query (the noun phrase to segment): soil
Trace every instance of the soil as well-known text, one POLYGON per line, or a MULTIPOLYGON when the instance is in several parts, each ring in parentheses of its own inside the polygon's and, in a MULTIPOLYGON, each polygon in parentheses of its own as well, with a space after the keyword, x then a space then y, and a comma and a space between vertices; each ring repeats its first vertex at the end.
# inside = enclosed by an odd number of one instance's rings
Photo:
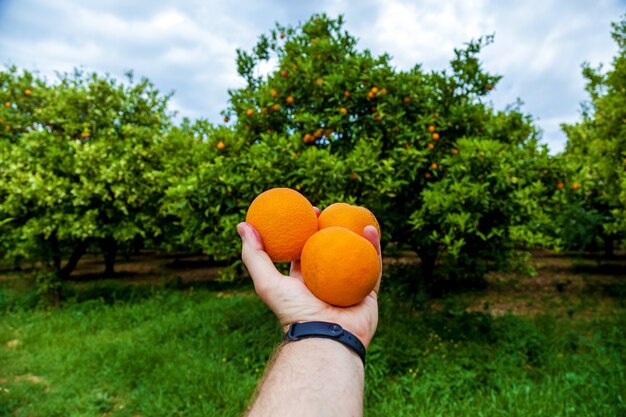
MULTIPOLYGON (((491 273, 486 276, 487 286, 484 290, 459 293, 457 297, 467 311, 486 312, 495 315, 507 314, 536 315, 547 311, 572 317, 588 318, 607 313, 623 304, 626 297, 626 252, 621 252, 611 259, 603 259, 594 254, 555 253, 548 251, 538 251, 533 253, 531 264, 536 269, 536 275, 530 276, 511 273, 491 273)), ((214 283, 225 264, 210 261, 206 256, 194 254, 168 254, 146 251, 132 257, 119 259, 116 264, 114 277, 103 276, 104 262, 101 256, 85 255, 70 278, 75 285, 79 285, 112 279, 130 284, 152 284, 156 285, 173 282, 187 287, 197 285, 214 283)), ((400 263, 419 266, 419 258, 411 253, 405 255, 385 258, 385 264, 400 263)), ((0 281, 18 277, 21 273, 0 268, 0 281)), ((433 299, 430 304, 436 309, 442 307, 444 301, 433 299)))

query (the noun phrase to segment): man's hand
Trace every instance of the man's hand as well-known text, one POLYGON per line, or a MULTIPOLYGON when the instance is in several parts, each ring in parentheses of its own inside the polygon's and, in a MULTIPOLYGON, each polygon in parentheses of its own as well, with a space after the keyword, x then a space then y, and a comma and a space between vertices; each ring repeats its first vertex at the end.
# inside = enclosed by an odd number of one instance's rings
MULTIPOLYGON (((380 285, 380 276, 373 291, 359 304, 345 308, 332 306, 320 300, 313 295, 304 284, 300 269, 300 261, 292 262, 289 277, 280 273, 264 250, 262 238, 251 224, 243 222, 236 227, 242 239, 242 258, 253 280, 256 292, 277 316, 285 333, 292 322, 325 321, 336 323, 357 336, 366 347, 371 341, 376 329, 378 321, 378 313, 377 296, 380 285)), ((381 252, 379 238, 376 228, 368 225, 361 234, 375 246, 380 258, 381 252)))

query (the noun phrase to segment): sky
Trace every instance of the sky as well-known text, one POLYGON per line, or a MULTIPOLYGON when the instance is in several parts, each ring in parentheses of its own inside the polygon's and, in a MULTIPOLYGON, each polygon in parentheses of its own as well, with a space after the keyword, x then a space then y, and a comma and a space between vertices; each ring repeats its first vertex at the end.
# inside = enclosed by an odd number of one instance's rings
POLYGON ((129 69, 138 77, 147 77, 164 93, 175 92, 170 104, 180 117, 205 118, 214 123, 221 122, 220 111, 227 107, 228 90, 245 86, 235 70, 236 48, 251 50, 259 35, 269 32, 277 23, 295 25, 322 11, 332 17, 344 15, 348 32, 359 39, 359 49, 368 49, 377 55, 388 53, 397 70, 407 70, 420 63, 426 71, 446 69, 455 49, 480 36, 495 34, 495 42, 481 53, 484 69, 504 77, 489 96, 495 108, 501 109, 519 99, 523 102, 522 110, 532 115, 543 132, 543 142, 555 153, 563 150, 566 138, 560 128, 560 123, 573 123, 580 119, 580 103, 586 99, 581 63, 609 66, 618 49, 610 36, 611 24, 626 13, 626 0, 528 0, 524 1, 472 0, 320 0, 313 2, 266 0, 253 1, 177 0, 0 0, 0 65, 13 65, 38 72, 54 81, 56 71, 66 72, 77 68, 109 74, 121 80, 129 69))

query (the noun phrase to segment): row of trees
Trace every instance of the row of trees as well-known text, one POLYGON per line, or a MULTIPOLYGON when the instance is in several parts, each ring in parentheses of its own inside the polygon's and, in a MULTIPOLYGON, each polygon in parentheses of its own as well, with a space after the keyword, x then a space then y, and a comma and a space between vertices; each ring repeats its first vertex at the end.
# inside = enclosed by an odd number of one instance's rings
POLYGON ((357 48, 356 39, 343 30, 343 20, 317 15, 297 27, 280 27, 261 37, 251 52, 238 51, 237 69, 248 85, 230 92, 230 105, 224 112, 224 125, 215 126, 203 120, 175 125, 167 109, 168 99, 147 80, 119 82, 108 76, 78 72, 63 75, 53 84, 31 72, 10 68, 0 73, 0 256, 16 263, 37 260, 48 266, 53 283, 67 278, 84 252, 97 247, 104 253, 107 273, 112 273, 116 252, 145 246, 171 250, 200 251, 217 260, 238 260, 239 246, 235 228, 254 197, 266 188, 284 186, 298 189, 319 207, 339 200, 366 205, 374 211, 382 225, 384 245, 412 249, 421 257, 424 280, 432 280, 439 265, 445 265, 448 277, 458 271, 480 278, 488 269, 521 266, 520 250, 536 246, 584 249, 602 239, 608 252, 625 237, 626 186, 625 21, 614 25, 613 35, 621 50, 607 73, 585 67, 591 101, 585 105, 581 123, 564 127, 570 139, 565 152, 552 158, 539 142, 539 133, 531 118, 516 105, 497 111, 486 99, 501 77, 485 72, 477 56, 493 40, 487 36, 455 51, 449 70, 426 72, 418 65, 406 72, 394 69, 387 55, 377 57, 357 48), (258 65, 275 56, 279 66, 267 76, 258 76, 258 65))

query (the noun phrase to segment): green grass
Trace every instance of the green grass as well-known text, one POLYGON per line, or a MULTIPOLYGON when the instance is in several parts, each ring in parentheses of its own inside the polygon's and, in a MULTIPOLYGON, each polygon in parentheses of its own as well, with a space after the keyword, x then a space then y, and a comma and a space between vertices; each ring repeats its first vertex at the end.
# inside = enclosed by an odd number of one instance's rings
MULTIPOLYGON (((205 289, 181 290, 162 288, 134 287, 133 291, 114 283, 99 283, 73 291, 73 300, 59 309, 49 311, 33 306, 35 298, 25 289, 0 288, 0 308, 5 311, 0 319, 0 416, 233 416, 241 414, 281 333, 273 316, 248 287, 223 292, 205 289), (12 339, 21 341, 17 347, 5 346, 12 339)), ((449 298, 440 311, 424 308, 419 300, 411 302, 389 291, 381 300, 381 319, 378 333, 370 349, 366 374, 366 416, 625 416, 626 313, 622 310, 595 320, 573 320, 548 314, 530 319, 510 315, 496 318, 480 313, 465 313, 454 298, 449 298)))

